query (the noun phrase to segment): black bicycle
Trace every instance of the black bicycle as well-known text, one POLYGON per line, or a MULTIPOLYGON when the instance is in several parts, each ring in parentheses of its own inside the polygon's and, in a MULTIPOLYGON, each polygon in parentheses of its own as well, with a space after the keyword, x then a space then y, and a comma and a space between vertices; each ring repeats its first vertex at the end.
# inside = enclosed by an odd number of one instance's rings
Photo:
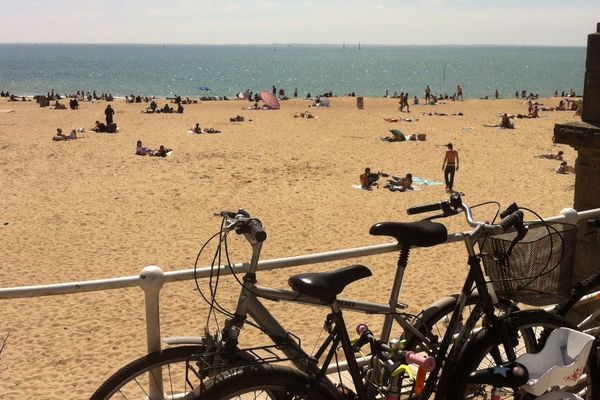
MULTIPOLYGON (((469 256, 469 271, 442 340, 434 355, 428 357, 397 347, 395 343, 373 342, 367 328, 359 329, 360 336, 355 346, 351 343, 336 296, 346 285, 371 275, 366 267, 358 265, 334 272, 295 275, 288 280, 297 296, 312 297, 330 306, 332 311, 325 322, 329 335, 314 357, 300 356, 304 364, 313 368, 293 369, 277 365, 279 360, 256 359, 248 364, 225 371, 220 367, 213 377, 184 398, 189 399, 273 398, 396 399, 403 397, 425 399, 435 395, 437 399, 460 399, 541 398, 540 393, 548 398, 598 398, 600 381, 597 368, 596 354, 588 335, 586 345, 575 356, 582 367, 571 374, 567 382, 545 377, 554 365, 548 365, 542 379, 531 373, 523 357, 543 350, 541 354, 558 348, 556 337, 569 336, 572 326, 559 317, 542 310, 516 311, 503 316, 497 316, 498 303, 492 282, 508 283, 511 279, 490 279, 480 264, 482 255, 475 252, 476 243, 509 230, 517 231, 507 249, 494 255, 500 265, 508 265, 507 257, 528 233, 521 211, 506 210, 507 217, 498 225, 473 221, 470 207, 462 203, 460 196, 453 194, 450 201, 408 209, 411 214, 430 211, 442 210, 442 217, 464 212, 474 231, 462 234, 469 256), (346 360, 353 386, 335 385, 326 374, 340 346, 346 360), (372 343, 370 362, 362 366, 357 363, 355 353, 361 344, 372 343), (478 291, 477 299, 465 322, 460 320, 465 306, 474 289, 478 291), (409 363, 419 364, 416 374, 412 372, 409 363), (324 359, 318 363, 328 349, 324 359)), ((400 243, 438 241, 446 227, 438 223, 425 221, 416 223, 383 223, 375 225, 371 231, 396 237, 400 243)), ((521 291, 531 290, 536 279, 531 276, 528 281, 515 283, 521 291)), ((299 359, 289 354, 287 359, 297 364, 299 359)))

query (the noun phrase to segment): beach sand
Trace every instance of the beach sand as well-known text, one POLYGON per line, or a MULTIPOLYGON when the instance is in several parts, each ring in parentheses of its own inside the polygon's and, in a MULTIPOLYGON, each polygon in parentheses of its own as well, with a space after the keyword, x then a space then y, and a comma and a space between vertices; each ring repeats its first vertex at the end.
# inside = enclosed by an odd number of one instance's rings
MULTIPOLYGON (((397 99, 365 98, 365 109, 357 110, 355 98, 332 98, 330 109, 309 109, 307 100, 284 101, 280 110, 262 111, 241 110, 252 103, 237 101, 206 102, 185 106, 185 114, 141 114, 146 105, 112 102, 120 132, 115 135, 90 132, 95 120, 103 120, 106 102, 82 103, 78 111, 41 108, 34 103, 0 101, 0 109, 13 109, 12 113, 0 113, 0 174, 2 185, 0 200, 0 288, 137 275, 145 265, 157 265, 167 271, 191 268, 203 243, 220 228, 213 212, 243 208, 262 220, 268 235, 261 258, 268 259, 391 242, 368 234, 371 224, 382 221, 412 221, 420 216, 406 216, 406 207, 447 199, 443 186, 422 187, 418 192, 394 193, 382 188, 369 192, 353 188, 365 167, 395 175, 410 174, 443 183, 442 166, 446 143, 452 142, 461 159, 454 189, 465 193, 464 201, 471 205, 494 199, 505 206, 515 201, 548 217, 573 204, 574 176, 553 173, 559 162, 534 158, 536 154, 562 150, 571 166, 577 155, 570 146, 552 146, 553 124, 578 120, 571 112, 542 112, 540 119, 515 119, 517 129, 509 130, 482 127, 499 121, 498 113, 527 113, 524 100, 470 100, 435 105, 411 105, 411 114, 397 112, 397 99), (388 143, 377 139, 392 129, 428 135, 425 142, 388 143), (134 156, 136 140, 153 149, 162 144, 174 151, 166 158, 134 156), (66 142, 51 141, 58 126, 67 133, 72 129, 86 127, 85 138, 66 142), (193 135, 187 131, 195 123, 223 131, 219 134, 193 135), (410 117, 419 121, 387 123, 383 117, 410 117), (463 116, 423 116, 420 112, 464 113, 463 116), (293 114, 310 110, 317 119, 293 118, 293 114), (230 123, 229 117, 244 115, 245 123, 230 123)), ((4 400, 30 398, 53 399, 85 399, 111 374, 127 362, 146 353, 143 293, 139 288, 1 301, 0 338, 11 332, 0 362, 0 391, 4 400)), ((468 268, 462 243, 413 250, 400 298, 415 313, 443 295, 459 291, 468 268)), ((286 288, 288 275, 308 271, 327 270, 357 262, 370 266, 374 276, 351 285, 343 296, 385 302, 398 255, 390 253, 344 261, 258 273, 259 284, 286 288)), ((207 310, 191 281, 170 284, 161 291, 162 336, 202 334, 207 310)), ((320 332, 326 309, 268 303, 287 328, 302 338, 309 350, 320 332)), ((231 239, 231 254, 234 262, 246 261, 250 251, 241 238, 231 239)), ((219 300, 231 309, 238 289, 236 284, 223 282, 219 300)), ((376 332, 382 324, 378 317, 348 314, 348 325, 366 321, 376 332)), ((463 217, 444 220, 450 231, 467 230, 463 217)), ((495 210, 488 206, 475 215, 481 219, 492 219, 495 210)), ((263 340, 250 328, 243 335, 246 343, 263 340)), ((208 265, 214 249, 201 256, 200 266, 208 265)), ((557 106, 558 98, 539 100, 546 106, 557 106)))

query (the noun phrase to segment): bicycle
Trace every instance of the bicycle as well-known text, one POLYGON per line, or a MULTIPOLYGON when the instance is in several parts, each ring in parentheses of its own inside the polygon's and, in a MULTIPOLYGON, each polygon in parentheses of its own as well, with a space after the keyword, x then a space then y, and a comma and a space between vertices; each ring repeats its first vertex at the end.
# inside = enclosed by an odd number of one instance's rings
MULTIPOLYGON (((151 373, 147 383, 135 380, 141 373, 153 370, 166 364, 183 364, 183 375, 188 383, 193 377, 200 381, 210 375, 207 371, 215 373, 233 365, 256 361, 255 351, 264 349, 237 349, 235 340, 223 341, 224 336, 234 340, 244 322, 243 318, 230 320, 222 336, 217 338, 205 337, 201 345, 181 348, 174 348, 139 359, 125 367, 103 384, 94 395, 92 399, 109 398, 109 395, 120 392, 125 383, 133 380, 138 387, 153 383, 160 387, 161 379, 151 373), (223 343, 227 344, 221 348, 214 345, 223 343)), ((389 340, 389 330, 394 320, 404 327, 407 334, 404 336, 413 342, 406 347, 427 351, 431 354, 439 354, 443 353, 437 347, 437 338, 432 333, 433 322, 411 316, 410 320, 403 314, 396 311, 399 306, 397 299, 404 270, 408 260, 408 251, 412 245, 425 246, 439 244, 445 240, 446 232, 443 225, 429 222, 418 222, 406 224, 379 224, 374 226, 371 233, 394 236, 401 243, 402 247, 389 305, 376 305, 351 301, 336 300, 340 307, 369 312, 382 313, 386 315, 382 337, 383 342, 389 340), (418 236, 415 241, 411 236, 415 234, 418 236)), ((252 259, 242 287, 243 296, 255 297, 249 308, 243 309, 249 303, 238 302, 238 309, 242 308, 240 315, 249 310, 254 319, 263 318, 263 325, 274 323, 270 328, 277 327, 273 338, 276 347, 287 349, 289 359, 302 369, 314 374, 318 369, 313 359, 306 355, 275 320, 270 320, 268 312, 255 298, 259 296, 273 299, 294 300, 310 304, 322 304, 323 300, 317 300, 292 292, 276 291, 255 286, 255 269, 262 242, 267 237, 257 220, 250 218, 247 214, 223 213, 224 218, 229 219, 228 230, 236 229, 238 233, 243 233, 253 246, 252 259), (256 315, 252 315, 253 306, 256 315)), ((445 314, 462 315, 455 307, 456 299, 451 298, 452 307, 442 313, 438 311, 421 313, 430 317, 435 314, 436 322, 445 314)), ((459 296, 461 307, 474 301, 468 290, 459 296)), ((465 208, 467 220, 481 232, 483 225, 472 220, 469 209, 465 208)), ((561 326, 564 321, 556 321, 549 317, 539 323, 551 321, 554 327, 561 326)), ((450 209, 448 204, 443 205, 446 211, 451 210, 453 215, 462 204, 457 206, 454 198, 455 210, 450 209)), ((447 349, 454 336, 449 340, 446 335, 441 345, 447 349)), ((523 327, 524 321, 515 320, 517 329, 523 327)), ((497 230, 498 226, 488 225, 487 230, 497 230)), ((471 245, 471 252, 476 241, 471 240, 467 242, 471 245)), ((191 389, 192 385, 187 389, 176 393, 184 394, 191 389)), ((421 211, 431 211, 431 206, 421 211)), ((458 323, 451 320, 451 327, 458 323)), ((515 218, 511 218, 511 223, 515 223, 515 218)), ((158 393, 163 393, 162 387, 158 393)))
MULTIPOLYGON (((207 335, 197 338, 181 338, 167 339, 167 344, 177 346, 144 356, 123 367, 106 380, 91 396, 91 400, 105 400, 115 397, 122 398, 133 392, 149 398, 163 398, 166 389, 171 397, 185 394, 201 383, 208 375, 208 366, 212 374, 220 368, 228 368, 233 365, 249 362, 257 358, 257 351, 269 351, 273 349, 237 349, 238 337, 248 315, 256 322, 254 326, 267 333, 274 344, 273 348, 284 348, 300 369, 316 371, 313 361, 300 361, 311 359, 301 348, 298 340, 287 332, 258 299, 262 298, 321 306, 327 306, 326 302, 309 296, 299 296, 294 292, 256 286, 256 272, 262 245, 267 236, 259 221, 241 209, 237 212, 222 212, 218 214, 223 220, 218 244, 225 243, 225 252, 228 258, 226 243, 227 235, 231 232, 243 235, 251 246, 252 254, 241 287, 235 314, 229 316, 224 329, 215 335, 207 335)), ((418 315, 413 315, 403 312, 409 306, 398 301, 411 246, 431 246, 445 242, 448 233, 441 225, 432 236, 421 233, 420 238, 410 238, 411 231, 424 232, 425 226, 422 221, 409 224, 412 230, 397 236, 392 232, 373 230, 373 235, 385 235, 389 233, 403 243, 399 247, 400 253, 388 303, 379 304, 350 299, 337 299, 340 308, 371 314, 385 315, 380 337, 384 342, 389 340, 393 324, 399 325, 405 333, 406 348, 415 348, 433 355, 436 351, 439 339, 434 326, 453 310, 456 298, 451 296, 443 299, 418 315)), ((206 299, 212 307, 220 308, 212 299, 206 299)), ((217 281, 221 267, 215 267, 217 281)), ((474 296, 469 296, 468 303, 473 302, 474 296)))
MULTIPOLYGON (((446 332, 435 357, 421 358, 416 385, 411 385, 407 396, 426 400, 435 392, 437 398, 462 398, 480 395, 498 400, 500 391, 510 391, 514 395, 525 395, 520 388, 528 386, 528 372, 524 365, 516 362, 516 348, 521 340, 525 342, 528 354, 542 349, 547 339, 549 343, 555 329, 569 326, 565 321, 556 316, 540 310, 515 311, 504 318, 498 318, 494 311, 498 302, 481 267, 480 258, 474 251, 475 244, 488 233, 498 234, 514 226, 518 232, 513 247, 526 234, 521 211, 513 212, 498 225, 474 222, 469 207, 462 204, 459 196, 454 194, 449 202, 412 208, 410 214, 441 209, 446 217, 464 211, 468 222, 476 228, 463 236, 469 255, 469 271, 446 332), (479 300, 462 328, 459 319, 474 285, 478 288, 479 300), (492 366, 482 370, 480 365, 488 355, 493 361, 492 366), (480 319, 485 327, 478 335, 471 336, 480 319), (533 328, 543 328, 538 334, 533 328), (484 389, 483 385, 489 385, 491 389, 484 389)), ((372 361, 361 370, 354 356, 356 348, 351 345, 336 296, 347 284, 371 275, 365 266, 352 266, 341 272, 293 275, 288 282, 299 296, 312 296, 328 303, 333 311, 327 318, 326 325, 329 335, 315 356, 318 360, 329 345, 329 351, 319 370, 306 372, 274 366, 272 360, 259 360, 251 364, 220 373, 203 387, 197 388, 185 399, 217 399, 242 398, 248 395, 256 397, 256 393, 274 398, 330 398, 335 399, 352 398, 365 399, 376 398, 397 399, 405 388, 403 381, 411 376, 404 364, 411 362, 408 356, 415 354, 402 352, 382 358, 382 352, 372 349, 372 361), (327 369, 340 343, 346 359, 356 394, 344 386, 335 387, 326 376, 327 369)), ((599 378, 589 336, 587 334, 589 347, 582 351, 586 373, 579 372, 574 382, 552 391, 553 395, 571 395, 570 389, 583 392, 588 399, 597 396, 599 378)), ((416 230, 414 224, 388 223, 375 225, 373 230, 398 236, 399 243, 407 233, 421 237, 434 236, 444 228, 441 224, 428 222, 429 226, 416 230)), ((545 392, 560 381, 551 380, 549 385, 535 390, 545 392)), ((362 332, 358 329, 361 334, 358 343, 364 343, 362 332)))

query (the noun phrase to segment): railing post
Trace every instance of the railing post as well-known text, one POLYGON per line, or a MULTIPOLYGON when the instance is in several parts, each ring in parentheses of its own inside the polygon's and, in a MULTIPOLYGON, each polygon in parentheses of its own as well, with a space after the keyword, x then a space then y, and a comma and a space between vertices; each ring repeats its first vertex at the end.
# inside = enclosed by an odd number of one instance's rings
MULTIPOLYGON (((149 354, 161 350, 160 315, 159 298, 160 292, 165 280, 163 271, 157 266, 145 266, 140 274, 140 283, 145 295, 146 322, 147 336, 147 349, 149 354)), ((158 369, 149 372, 149 400, 163 399, 162 376, 162 371, 158 369)))

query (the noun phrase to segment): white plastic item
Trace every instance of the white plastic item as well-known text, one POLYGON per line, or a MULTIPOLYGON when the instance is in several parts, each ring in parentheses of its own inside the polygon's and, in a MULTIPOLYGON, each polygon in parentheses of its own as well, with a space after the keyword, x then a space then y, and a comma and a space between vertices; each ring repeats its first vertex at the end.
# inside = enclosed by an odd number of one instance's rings
POLYGON ((570 329, 561 327, 553 331, 548 338, 544 347, 539 353, 533 354, 528 353, 517 358, 516 362, 523 364, 529 372, 529 381, 521 389, 536 396, 541 396, 552 386, 573 386, 577 383, 584 371, 594 339, 594 336, 570 329))

